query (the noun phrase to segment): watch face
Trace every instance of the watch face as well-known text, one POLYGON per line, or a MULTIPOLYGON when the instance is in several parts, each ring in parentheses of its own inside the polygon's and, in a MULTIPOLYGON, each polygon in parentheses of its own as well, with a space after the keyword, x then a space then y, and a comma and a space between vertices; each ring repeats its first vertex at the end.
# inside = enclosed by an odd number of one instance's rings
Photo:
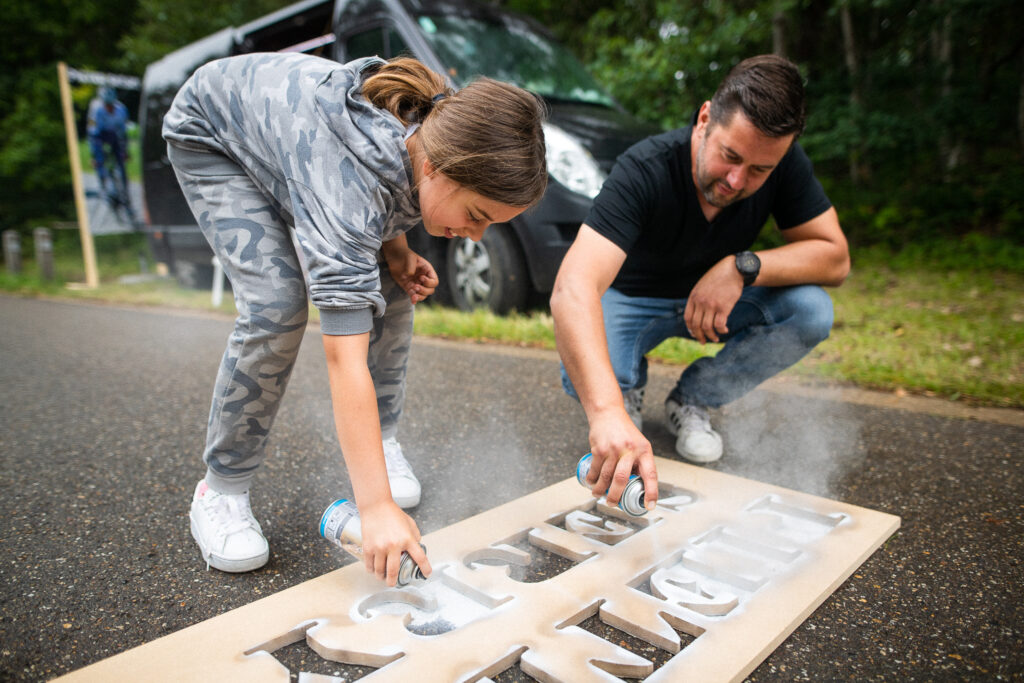
POLYGON ((749 286, 757 279, 760 269, 760 259, 753 253, 749 251, 745 251, 736 254, 735 259, 735 264, 738 271, 742 275, 744 287, 749 286))
POLYGON ((744 274, 750 274, 755 275, 758 273, 760 264, 758 257, 750 252, 743 252, 736 255, 736 266, 739 271, 744 274))

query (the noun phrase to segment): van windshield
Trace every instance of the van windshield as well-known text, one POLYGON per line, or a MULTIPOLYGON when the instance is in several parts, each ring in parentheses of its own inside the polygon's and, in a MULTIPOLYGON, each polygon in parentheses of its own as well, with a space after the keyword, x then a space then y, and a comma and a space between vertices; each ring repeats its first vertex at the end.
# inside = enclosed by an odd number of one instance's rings
POLYGON ((448 73, 459 86, 465 85, 478 76, 485 76, 508 82, 546 97, 557 99, 609 106, 615 106, 611 98, 568 50, 533 30, 524 22, 509 18, 500 23, 456 15, 422 15, 417 20, 433 49, 448 68, 448 73))

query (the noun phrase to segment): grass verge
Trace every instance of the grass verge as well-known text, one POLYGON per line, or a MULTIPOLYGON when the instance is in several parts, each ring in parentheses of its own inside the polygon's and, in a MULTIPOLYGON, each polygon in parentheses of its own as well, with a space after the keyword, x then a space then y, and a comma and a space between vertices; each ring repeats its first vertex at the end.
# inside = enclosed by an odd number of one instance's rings
MULTIPOLYGON (((835 325, 831 337, 785 374, 808 380, 836 381, 871 388, 935 396, 982 405, 1024 408, 1024 265, 1024 249, 1004 246, 993 252, 992 245, 949 244, 944 247, 896 253, 879 249, 855 251, 853 273, 842 287, 830 290, 835 304, 835 325)), ((141 235, 96 236, 95 241, 102 286, 95 290, 68 289, 65 283, 85 280, 76 235, 60 230, 55 241, 57 282, 44 283, 37 276, 34 263, 26 262, 23 274, 15 276, 0 270, 0 291, 153 306, 213 310, 209 292, 182 289, 169 279, 133 281, 130 285, 122 278, 139 273, 141 265, 154 269, 141 235)), ((501 316, 480 310, 468 314, 436 305, 419 305, 414 329, 418 335, 555 349, 551 315, 545 310, 501 316)), ((719 345, 702 346, 679 339, 664 342, 650 354, 653 361, 682 366, 702 356, 716 353, 719 345)), ((235 309, 229 295, 218 310, 230 314, 235 309)))

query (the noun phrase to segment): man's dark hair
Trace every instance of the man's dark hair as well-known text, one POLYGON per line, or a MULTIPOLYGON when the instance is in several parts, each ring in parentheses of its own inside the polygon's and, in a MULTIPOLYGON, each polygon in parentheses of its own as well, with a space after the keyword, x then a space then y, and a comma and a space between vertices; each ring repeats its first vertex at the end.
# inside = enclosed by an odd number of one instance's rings
POLYGON ((794 64, 781 56, 769 54, 747 58, 734 67, 722 82, 711 100, 710 119, 712 124, 727 124, 739 108, 758 130, 769 137, 800 136, 805 126, 805 96, 802 77, 794 64))

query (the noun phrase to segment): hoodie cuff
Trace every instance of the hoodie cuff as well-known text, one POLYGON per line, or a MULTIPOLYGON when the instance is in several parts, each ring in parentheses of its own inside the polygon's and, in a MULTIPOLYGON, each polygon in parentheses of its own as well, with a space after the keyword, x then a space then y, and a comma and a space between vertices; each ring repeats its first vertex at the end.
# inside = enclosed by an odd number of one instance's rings
POLYGON ((323 309, 319 310, 321 332, 326 335, 346 336, 366 333, 372 329, 373 319, 373 306, 345 309, 323 309))

